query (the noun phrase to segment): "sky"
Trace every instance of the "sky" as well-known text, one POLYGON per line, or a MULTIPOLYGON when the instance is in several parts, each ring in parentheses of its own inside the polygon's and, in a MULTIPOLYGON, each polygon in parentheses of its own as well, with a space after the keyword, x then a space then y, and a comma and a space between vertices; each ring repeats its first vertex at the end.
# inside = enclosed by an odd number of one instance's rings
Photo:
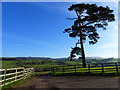
MULTIPOLYGON (((72 26, 74 21, 65 19, 68 18, 76 17, 75 13, 72 11, 68 11, 68 8, 73 4, 82 3, 80 2, 3 2, 2 5, 2 56, 5 57, 53 57, 51 58, 67 57, 69 56, 71 49, 71 47, 74 47, 76 42, 78 41, 78 38, 73 38, 69 37, 68 33, 63 33, 64 29, 68 28, 72 26)), ((101 38, 99 40, 97 44, 93 45, 89 45, 87 41, 86 41, 84 45, 85 47, 85 51, 86 57, 118 57, 118 3, 114 2, 88 2, 103 6, 109 6, 110 8, 114 10, 115 17, 116 21, 109 23, 106 31, 101 29, 98 29, 101 38)), ((83 3, 88 3, 86 2, 85 2, 83 3)))

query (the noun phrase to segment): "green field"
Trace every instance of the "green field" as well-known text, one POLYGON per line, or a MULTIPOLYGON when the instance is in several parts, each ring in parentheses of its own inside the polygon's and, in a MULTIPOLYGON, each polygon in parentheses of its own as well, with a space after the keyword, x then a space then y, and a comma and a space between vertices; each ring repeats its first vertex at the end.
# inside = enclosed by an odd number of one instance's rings
POLYGON ((17 81, 10 84, 6 85, 1 88, 0 89, 1 90, 8 90, 12 87, 18 86, 23 83, 27 80, 32 78, 34 77, 28 77, 28 78, 20 80, 17 81))
MULTIPOLYGON (((9 68, 24 67, 32 67, 35 69, 35 73, 36 77, 38 75, 51 75, 49 74, 54 75, 101 75, 116 76, 120 76, 120 66, 118 66, 118 72, 117 74, 116 67, 117 66, 104 66, 104 71, 102 74, 102 69, 101 64, 95 67, 93 67, 93 66, 98 63, 96 62, 101 62, 99 61, 103 59, 98 59, 98 61, 92 60, 91 61, 93 62, 89 63, 87 63, 87 67, 85 68, 82 67, 82 63, 79 61, 72 61, 56 60, 18 60, 12 61, 14 60, 4 61, 0 61, 1 65, 2 63, 2 68, 9 68), (90 71, 88 65, 89 64, 91 65, 90 71), (53 70, 53 66, 54 68, 54 73, 53 70)), ((20 81, 13 83, 9 85, 3 87, 5 88, 2 89, 5 89, 6 87, 11 88, 9 87, 17 85, 19 84, 25 81, 26 80, 20 80, 20 81)), ((112 61, 111 61, 110 63, 116 63, 112 61)), ((116 60, 115 60, 116 62, 118 61, 116 60)), ((89 59, 88 61, 90 61, 89 59)), ((109 63, 108 61, 107 63, 109 63)))
POLYGON ((42 60, 19 60, 15 61, 0 61, 1 64, 2 62, 2 68, 11 68, 24 66, 25 67, 30 67, 41 68, 41 69, 55 66, 71 65, 81 64, 81 62, 69 61, 64 61, 50 60, 46 61, 42 60))
MULTIPOLYGON (((70 65, 76 65, 76 71, 78 73, 88 72, 88 67, 84 68, 81 68, 82 63, 79 61, 69 61, 65 60, 67 61, 61 60, 17 60, 15 61, 0 61, 1 64, 2 62, 2 68, 8 68, 23 67, 34 67, 35 71, 35 74, 48 73, 52 73, 52 71, 51 67, 56 67, 56 68, 61 70, 56 70, 55 73, 57 74, 61 74, 63 73, 62 69, 63 71, 63 66, 65 66, 65 73, 73 73, 75 72, 74 70, 74 66, 67 66, 70 65)), ((105 67, 104 73, 116 73, 116 67, 114 66, 110 67, 105 67), (111 70, 108 68, 112 68, 111 70)), ((91 68, 90 72, 91 71, 93 73, 101 73, 101 69, 103 68, 99 67, 94 67, 96 68, 91 68), (99 70, 94 70, 97 69, 99 70)), ((92 63, 96 63, 102 61, 102 59, 92 60, 94 59, 89 60, 91 59, 87 59, 89 65, 89 61, 91 61, 91 65, 92 63)), ((110 62, 109 60, 107 63, 111 62, 110 63, 114 61, 115 62, 117 62, 117 59, 114 59, 110 62)), ((118 68, 120 68, 119 66, 118 68)))
POLYGON ((2 68, 9 68, 20 67, 16 65, 16 61, 0 61, 2 68))
MULTIPOLYGON (((76 65, 76 72, 75 71, 75 70, 74 66, 68 66, 64 67, 64 72, 63 74, 63 69, 61 68, 55 69, 54 72, 55 75, 66 74, 72 73, 79 73, 77 74, 84 73, 89 73, 89 70, 87 66, 86 68, 78 67, 76 65)), ((111 74, 109 73, 113 74, 116 74, 117 76, 116 67, 117 66, 108 66, 104 67, 104 72, 103 73, 106 74, 111 74)), ((94 68, 90 68, 90 74, 102 74, 102 68, 103 67, 92 67, 94 68)), ((120 66, 118 66, 119 73, 120 73, 120 66)), ((119 75, 120 75, 120 74, 117 74, 119 75)))

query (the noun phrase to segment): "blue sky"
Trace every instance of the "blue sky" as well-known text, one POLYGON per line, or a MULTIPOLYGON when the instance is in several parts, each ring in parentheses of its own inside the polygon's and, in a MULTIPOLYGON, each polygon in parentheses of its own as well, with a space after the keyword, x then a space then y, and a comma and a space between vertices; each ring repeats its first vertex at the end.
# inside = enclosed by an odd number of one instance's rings
MULTIPOLYGON (((12 57, 25 56, 46 57, 51 57, 55 58, 60 57, 68 57, 72 46, 73 47, 74 47, 76 42, 77 42, 78 38, 70 38, 67 33, 63 33, 64 30, 72 25, 74 21, 66 20, 67 17, 76 17, 74 12, 68 11, 68 9, 73 3, 71 2, 5 2, 3 3, 2 4, 2 54, 3 56, 12 57)), ((101 2, 96 2, 97 5, 101 5, 105 6, 109 5, 110 8, 114 10, 116 21, 109 24, 106 31, 104 31, 101 29, 98 30, 99 34, 100 32, 100 37, 99 42, 95 45, 89 45, 87 41, 86 40, 85 46, 85 50, 87 58, 88 57, 92 56, 111 57, 118 57, 118 8, 117 3, 112 2, 106 3, 101 2)), ((78 3, 79 2, 74 2, 74 3, 78 3)), ((95 2, 90 2, 93 3, 95 2)))

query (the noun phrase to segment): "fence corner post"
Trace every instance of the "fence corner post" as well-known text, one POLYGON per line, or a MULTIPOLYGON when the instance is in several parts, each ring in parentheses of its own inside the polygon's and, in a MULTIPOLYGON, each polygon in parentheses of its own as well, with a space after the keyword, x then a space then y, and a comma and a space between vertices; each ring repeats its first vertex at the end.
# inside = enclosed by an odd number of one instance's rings
POLYGON ((115 63, 117 75, 119 73, 118 68, 118 67, 117 63, 115 63))
POLYGON ((65 74, 65 66, 63 66, 63 74, 65 74))
POLYGON ((76 75, 76 65, 74 65, 75 73, 76 75))
POLYGON ((88 64, 88 71, 90 74, 90 64, 88 64))
POLYGON ((104 66, 105 65, 101 64, 102 70, 102 75, 104 72, 104 66))

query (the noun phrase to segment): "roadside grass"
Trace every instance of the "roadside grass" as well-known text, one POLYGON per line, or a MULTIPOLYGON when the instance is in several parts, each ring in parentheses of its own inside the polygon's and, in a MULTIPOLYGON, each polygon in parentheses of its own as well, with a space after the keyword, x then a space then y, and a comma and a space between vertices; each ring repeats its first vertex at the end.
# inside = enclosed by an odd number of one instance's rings
POLYGON ((119 77, 120 79, 120 73, 116 74, 118 73, 102 73, 90 72, 92 73, 84 72, 77 72, 75 73, 74 71, 70 71, 70 72, 63 73, 57 72, 53 75, 56 76, 101 76, 114 77, 119 77))
POLYGON ((4 86, 0 88, 2 90, 8 90, 15 87, 16 86, 18 86, 25 82, 27 80, 32 78, 34 77, 27 77, 29 78, 19 80, 10 84, 4 86))

